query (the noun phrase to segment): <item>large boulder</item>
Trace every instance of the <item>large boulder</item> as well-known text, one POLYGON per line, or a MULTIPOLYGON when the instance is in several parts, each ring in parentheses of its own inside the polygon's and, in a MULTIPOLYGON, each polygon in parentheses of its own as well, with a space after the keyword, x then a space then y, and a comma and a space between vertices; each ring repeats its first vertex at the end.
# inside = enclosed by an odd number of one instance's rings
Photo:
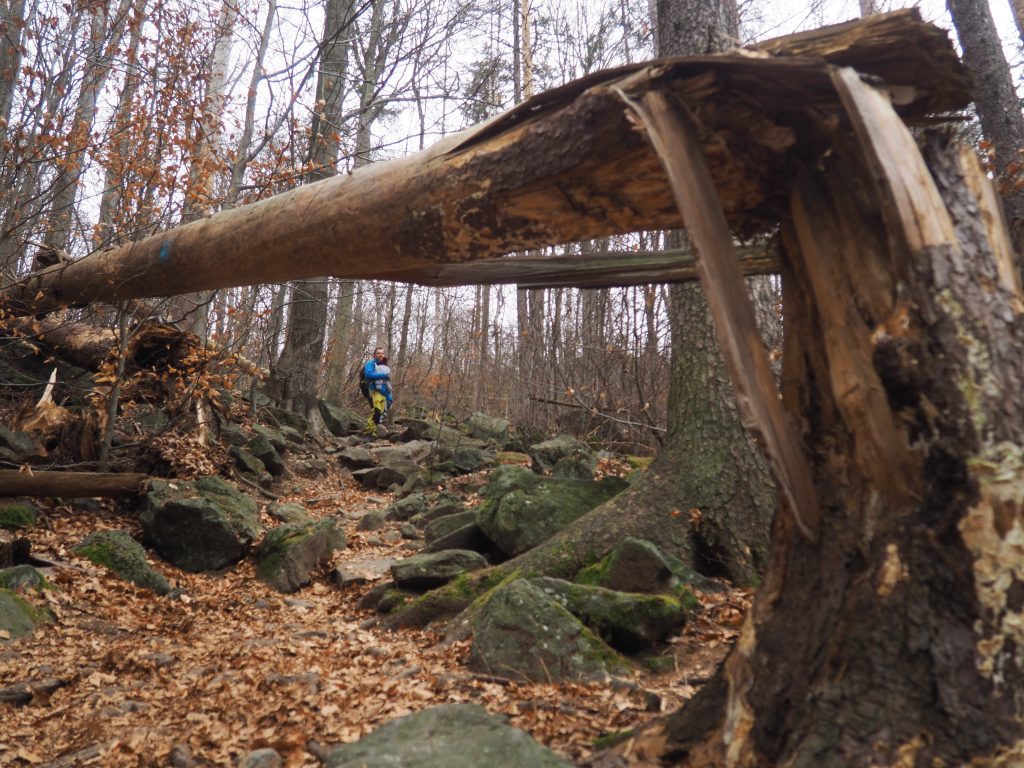
POLYGON ((473 642, 467 666, 473 671, 539 682, 554 682, 568 680, 587 680, 626 670, 627 663, 557 601, 535 585, 524 579, 517 579, 497 588, 471 618, 473 642))
POLYGON ((471 437, 483 440, 493 444, 499 449, 503 449, 509 444, 510 430, 510 424, 508 420, 487 415, 476 411, 469 418, 466 425, 467 431, 471 437))
POLYGON ((447 550, 442 552, 420 554, 397 561, 391 567, 392 578, 399 587, 420 590, 432 589, 443 585, 463 573, 484 568, 489 564, 478 552, 466 550, 447 550))
POLYGON ((94 532, 86 537, 73 551, 93 563, 109 570, 118 577, 164 596, 171 591, 170 585, 165 577, 153 568, 147 559, 145 549, 125 530, 107 530, 94 532))
POLYGON ((697 604, 694 598, 686 604, 674 597, 620 592, 592 586, 581 585, 559 579, 543 577, 530 580, 533 584, 553 598, 614 648, 627 653, 635 653, 661 644, 686 622, 689 611, 697 604))
POLYGON ((272 518, 278 522, 287 524, 298 523, 305 523, 311 520, 308 511, 303 505, 294 502, 290 503, 273 503, 267 509, 267 514, 272 518))
POLYGON ((351 475, 368 488, 387 489, 394 485, 403 485, 407 480, 420 472, 420 467, 408 453, 397 451, 383 453, 378 458, 379 466, 355 471, 351 475))
POLYGON ((587 444, 567 435, 561 435, 530 446, 528 452, 532 462, 532 467, 535 472, 542 473, 553 470, 557 463, 563 459, 574 457, 579 460, 591 457, 596 462, 593 452, 587 444))
POLYGON ((254 541, 262 532, 256 503, 220 478, 209 476, 193 481, 152 481, 140 519, 146 541, 166 560, 183 569, 195 572, 217 570, 242 559, 254 541))
POLYGON ((569 768, 570 764, 533 740, 528 734, 509 725, 504 717, 492 715, 477 704, 463 703, 431 708, 388 722, 359 741, 339 748, 330 754, 326 762, 327 768, 478 768, 569 768))
POLYGON ((5 589, 0 589, 0 644, 8 640, 25 636, 31 634, 38 624, 54 621, 52 614, 46 609, 37 608, 12 591, 5 589))
POLYGON ((607 501, 625 489, 628 484, 619 478, 609 477, 596 481, 555 478, 545 478, 535 475, 521 487, 514 487, 510 481, 519 477, 525 479, 524 472, 530 474, 528 470, 514 467, 503 467, 504 471, 484 489, 486 499, 479 509, 478 522, 482 530, 500 550, 511 558, 540 544, 595 507, 607 501))
POLYGON ((365 469, 375 466, 375 462, 371 454, 367 449, 357 446, 353 446, 345 449, 338 454, 338 459, 342 464, 350 469, 365 469))
POLYGON ((359 414, 351 409, 334 405, 323 400, 318 400, 317 403, 320 415, 329 431, 336 436, 341 437, 353 433, 361 431, 366 421, 366 416, 359 414))
POLYGON ((282 593, 294 592, 311 581, 314 570, 327 562, 335 551, 346 547, 345 535, 331 518, 325 518, 318 521, 282 525, 269 531, 255 552, 256 576, 282 593))
POLYGON ((484 448, 484 441, 469 436, 455 429, 444 425, 421 419, 407 419, 404 423, 406 428, 399 436, 399 441, 405 443, 412 441, 433 441, 452 451, 457 447, 472 446, 484 448))

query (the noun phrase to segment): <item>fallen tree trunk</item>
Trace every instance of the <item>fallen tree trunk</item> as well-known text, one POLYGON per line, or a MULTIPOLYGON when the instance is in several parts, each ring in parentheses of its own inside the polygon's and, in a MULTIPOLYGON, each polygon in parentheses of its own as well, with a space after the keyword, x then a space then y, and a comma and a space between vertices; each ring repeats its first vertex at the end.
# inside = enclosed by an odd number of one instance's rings
POLYGON ((25 496, 71 498, 136 496, 143 493, 150 476, 139 473, 113 473, 42 471, 24 472, 17 470, 0 470, 0 496, 25 496))
MULTIPOLYGON (((594 288, 694 281, 699 279, 696 257, 691 250, 667 250, 647 253, 620 252, 548 257, 514 257, 460 264, 444 264, 386 275, 386 279, 435 287, 486 284, 516 284, 521 288, 550 288, 561 287, 594 288)), ((779 260, 775 249, 763 247, 737 248, 740 255, 739 269, 746 276, 778 274, 779 260)))
MULTIPOLYGON (((0 292, 0 303, 15 313, 45 313, 61 306, 169 295, 248 284, 277 282, 328 275, 346 278, 380 278, 383 264, 407 278, 438 263, 481 260, 538 247, 639 230, 677 227, 681 221, 659 160, 624 110, 619 93, 641 94, 654 86, 675 97, 699 102, 707 131, 702 139, 724 212, 740 235, 770 231, 785 196, 784 179, 797 133, 775 117, 798 107, 820 108, 835 103, 826 60, 848 62, 899 87, 901 108, 910 117, 961 106, 968 101, 963 74, 945 35, 908 12, 798 37, 801 59, 741 53, 664 60, 599 73, 543 94, 477 128, 443 140, 424 152, 303 186, 264 201, 218 213, 143 240, 35 273, 0 292)), ((770 43, 774 54, 789 52, 785 39, 770 43)))

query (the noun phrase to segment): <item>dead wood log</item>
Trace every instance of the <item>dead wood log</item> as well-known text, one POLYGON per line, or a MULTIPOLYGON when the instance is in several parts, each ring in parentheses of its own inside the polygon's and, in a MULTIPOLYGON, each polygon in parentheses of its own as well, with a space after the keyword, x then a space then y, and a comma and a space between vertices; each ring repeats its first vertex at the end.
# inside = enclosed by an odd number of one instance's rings
POLYGON ((852 62, 863 71, 886 79, 900 98, 902 114, 911 117, 962 106, 969 100, 962 70, 945 34, 909 12, 870 24, 870 34, 857 26, 799 38, 800 58, 787 58, 794 46, 783 41, 753 55, 747 52, 663 60, 599 73, 541 95, 478 128, 445 139, 424 152, 304 186, 254 204, 222 212, 135 243, 42 270, 0 291, 0 302, 16 313, 45 313, 60 306, 176 294, 232 286, 331 275, 349 278, 378 278, 383 264, 396 271, 427 269, 438 263, 480 260, 533 248, 642 229, 677 227, 681 222, 659 160, 629 121, 611 87, 639 96, 654 86, 676 98, 700 103, 710 169, 724 211, 740 235, 768 231, 785 205, 794 153, 820 157, 827 129, 812 131, 799 143, 795 125, 805 125, 811 111, 837 108, 828 61, 852 62))
POLYGON ((49 678, 37 681, 20 683, 5 687, 0 689, 0 704, 11 704, 17 706, 23 706, 29 704, 35 699, 48 699, 52 693, 70 684, 70 680, 57 678, 49 678))
POLYGON ((16 470, 0 470, 0 496, 27 496, 72 498, 95 497, 121 497, 138 495, 144 492, 145 485, 151 478, 147 475, 140 473, 117 473, 38 471, 29 473, 16 470))
MULTIPOLYGON (((544 257, 513 257, 459 264, 440 264, 403 273, 387 273, 386 279, 436 287, 483 284, 487 285, 516 284, 521 288, 545 288, 564 287, 593 288, 640 285, 658 282, 685 282, 699 279, 695 256, 690 249, 640 253, 627 251, 593 254, 544 257)), ((741 247, 736 249, 740 257, 739 269, 746 276, 774 274, 779 270, 778 252, 774 247, 741 247)))

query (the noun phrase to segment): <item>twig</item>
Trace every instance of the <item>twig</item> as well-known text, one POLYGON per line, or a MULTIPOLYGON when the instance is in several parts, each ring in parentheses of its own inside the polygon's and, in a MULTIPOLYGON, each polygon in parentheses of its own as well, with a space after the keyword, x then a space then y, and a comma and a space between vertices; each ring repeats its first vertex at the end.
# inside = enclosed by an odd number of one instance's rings
POLYGON ((234 478, 251 487, 266 497, 275 500, 279 500, 281 496, 268 491, 257 484, 249 480, 240 474, 236 474, 234 478))

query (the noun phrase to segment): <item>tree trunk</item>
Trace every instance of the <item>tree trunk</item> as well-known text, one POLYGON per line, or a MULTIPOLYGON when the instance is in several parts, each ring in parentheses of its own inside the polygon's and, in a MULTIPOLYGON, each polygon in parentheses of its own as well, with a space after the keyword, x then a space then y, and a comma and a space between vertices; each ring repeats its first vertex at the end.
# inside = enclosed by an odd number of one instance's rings
MULTIPOLYGON (((963 58, 971 80, 974 100, 985 138, 991 143, 1000 191, 1013 244, 1018 254, 1024 254, 1024 191, 1020 187, 1023 179, 1021 153, 1024 148, 1024 116, 987 0, 947 0, 947 7, 953 20, 963 51, 963 58)), ((1018 270, 1024 270, 1024 261, 1018 259, 1018 270)))
POLYGON ((929 173, 910 136, 886 102, 848 69, 835 76, 859 135, 828 161, 823 174, 806 167, 784 228, 788 264, 784 279, 787 330, 784 360, 784 401, 791 412, 799 411, 824 512, 817 545, 800 536, 788 518, 777 518, 769 569, 739 641, 713 682, 671 719, 640 737, 671 763, 702 766, 1016 765, 1024 756, 1022 741, 1020 593, 1023 576, 1017 543, 1022 535, 1024 417, 1016 395, 1024 384, 1024 326, 1020 324, 1021 296, 1006 268, 1012 252, 1003 232, 985 227, 995 212, 976 191, 988 183, 973 154, 932 135, 928 145, 929 173), (850 160, 861 152, 870 170, 850 160))
MULTIPOLYGON (((329 285, 325 276, 292 283, 292 310, 283 350, 267 386, 282 405, 307 417, 315 429, 321 422, 316 402, 320 366, 326 334, 329 285)), ((345 93, 345 77, 347 73, 349 42, 344 33, 352 23, 352 0, 329 0, 326 8, 320 53, 321 62, 317 85, 317 100, 311 127, 310 160, 314 169, 307 178, 308 183, 336 175, 340 138, 340 116, 345 93)), ((328 358, 330 366, 327 377, 334 387, 331 393, 337 400, 347 376, 341 346, 348 337, 351 315, 344 305, 344 299, 351 297, 352 284, 342 281, 334 325, 334 348, 328 358)))

